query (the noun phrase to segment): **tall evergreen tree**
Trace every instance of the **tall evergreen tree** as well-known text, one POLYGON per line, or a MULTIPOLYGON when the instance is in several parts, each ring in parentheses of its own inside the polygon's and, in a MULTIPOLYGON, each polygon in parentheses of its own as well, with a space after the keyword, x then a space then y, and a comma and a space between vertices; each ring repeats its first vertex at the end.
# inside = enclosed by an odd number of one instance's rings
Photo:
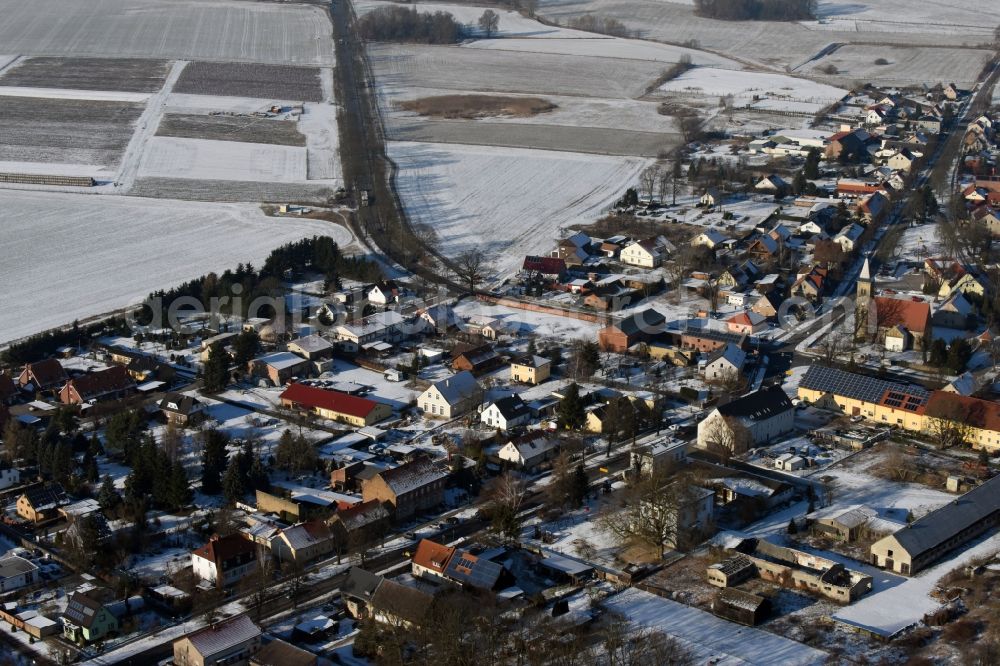
POLYGON ((585 422, 585 415, 584 406, 579 394, 579 387, 577 383, 573 381, 567 388, 558 408, 558 421, 561 428, 568 429, 576 429, 581 427, 585 422))
POLYGON ((211 495, 218 494, 222 489, 221 478, 228 461, 228 457, 226 449, 229 439, 226 434, 214 429, 210 429, 201 432, 203 450, 202 457, 202 492, 211 495))
POLYGON ((202 392, 211 394, 223 391, 229 382, 229 372, 230 358, 220 342, 210 346, 208 358, 204 365, 202 381, 203 383, 202 392))
POLYGON ((227 503, 232 504, 242 500, 246 490, 243 474, 241 472, 242 463, 240 459, 244 456, 240 453, 235 455, 230 462, 222 481, 224 496, 227 503))

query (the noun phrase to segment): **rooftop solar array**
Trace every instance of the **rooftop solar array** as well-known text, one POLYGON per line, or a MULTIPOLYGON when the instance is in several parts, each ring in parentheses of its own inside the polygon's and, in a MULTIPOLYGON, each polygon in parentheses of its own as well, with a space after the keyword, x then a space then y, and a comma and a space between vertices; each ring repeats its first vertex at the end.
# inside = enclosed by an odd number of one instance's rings
POLYGON ((809 367, 800 384, 802 388, 830 393, 867 402, 878 403, 885 396, 887 405, 912 411, 926 402, 930 395, 928 391, 918 386, 893 382, 848 372, 824 366, 814 365, 809 367))

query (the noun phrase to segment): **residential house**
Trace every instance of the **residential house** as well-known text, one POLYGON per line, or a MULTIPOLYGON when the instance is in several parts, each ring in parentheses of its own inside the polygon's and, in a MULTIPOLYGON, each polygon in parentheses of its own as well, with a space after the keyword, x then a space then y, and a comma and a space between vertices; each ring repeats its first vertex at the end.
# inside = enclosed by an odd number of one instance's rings
POLYGON ((352 567, 349 571, 346 579, 341 587, 341 596, 350 615, 358 620, 369 616, 369 607, 373 595, 385 579, 358 567, 352 567))
POLYGON ((593 241, 585 232, 578 232, 559 242, 556 254, 559 258, 563 259, 567 265, 578 265, 583 263, 593 252, 593 241))
POLYGON ((914 168, 920 156, 916 155, 909 148, 901 148, 889 157, 885 162, 890 168, 908 173, 914 168))
POLYGON ((967 330, 972 328, 975 322, 975 309, 965 297, 961 291, 955 291, 933 311, 932 322, 933 327, 967 330))
POLYGON ((512 394, 493 401, 483 410, 480 416, 481 422, 488 427, 500 429, 505 431, 512 428, 528 424, 532 419, 532 413, 527 404, 516 394, 512 394))
POLYGON ((866 154, 867 145, 872 138, 867 131, 861 128, 857 129, 841 131, 831 136, 825 150, 825 157, 829 160, 846 160, 857 159, 866 154))
POLYGON ((638 342, 650 341, 664 330, 666 321, 665 317, 657 311, 650 308, 633 314, 616 321, 598 332, 598 339, 601 349, 607 351, 624 352, 638 342))
POLYGON ((727 329, 733 333, 744 334, 756 334, 766 330, 769 328, 766 317, 752 310, 738 313, 726 319, 727 329))
POLYGON ((498 458, 526 470, 536 470, 542 465, 556 456, 559 449, 559 441, 543 432, 533 432, 518 437, 507 442, 497 453, 498 458))
MULTIPOLYGON (((484 317, 474 316, 466 319, 461 326, 465 333, 474 336, 480 336, 489 340, 497 340, 500 335, 506 330, 502 320, 494 317, 484 317)), ((466 350, 472 348, 467 346, 466 350)))
POLYGON ((252 376, 266 378, 275 386, 282 386, 294 377, 299 377, 307 375, 310 369, 310 364, 308 360, 290 352, 286 351, 267 354, 251 360, 248 365, 248 371, 252 376))
POLYGON ((27 559, 14 555, 8 555, 0 558, 0 595, 5 593, 32 585, 41 580, 38 573, 39 567, 27 559))
POLYGON ((280 639, 273 639, 249 659, 249 666, 317 666, 318 657, 312 653, 297 647, 280 639))
POLYGON ((257 571, 257 547, 252 541, 239 533, 223 537, 214 534, 205 545, 192 551, 191 556, 192 571, 196 577, 221 589, 234 585, 257 571))
POLYGON ((697 447, 709 450, 723 447, 728 449, 728 455, 741 455, 751 448, 771 441, 792 432, 794 428, 794 407, 784 390, 779 387, 768 387, 750 393, 715 408, 698 424, 697 447))
POLYGON ((414 577, 426 579, 438 582, 443 582, 448 580, 445 574, 446 567, 457 548, 437 543, 428 539, 421 539, 411 559, 411 570, 414 577))
POLYGON ((452 351, 452 369, 457 372, 467 371, 476 376, 490 372, 500 367, 503 362, 503 357, 489 344, 481 345, 461 345, 452 351))
POLYGON ((344 549, 352 544, 367 544, 387 533, 391 516, 390 512, 382 502, 377 500, 368 500, 348 508, 340 509, 328 522, 334 541, 338 548, 344 549))
POLYGON ((834 236, 832 240, 839 245, 845 254, 850 254, 856 249, 861 238, 865 231, 865 227, 853 222, 844 227, 834 236))
POLYGON ((69 405, 76 405, 104 400, 111 400, 124 398, 136 391, 136 383, 125 367, 119 366, 113 366, 106 369, 77 377, 68 381, 59 392, 61 403, 69 405))
POLYGON ((802 401, 823 408, 840 411, 849 416, 859 416, 884 425, 895 425, 910 431, 924 431, 927 420, 924 414, 932 393, 920 386, 876 378, 818 365, 810 365, 800 382, 798 396, 802 401))
POLYGON ((504 566, 485 557, 480 556, 468 550, 457 549, 448 560, 444 574, 447 579, 465 589, 469 589, 488 592, 500 589, 504 586, 513 584, 515 579, 506 572, 504 566))
POLYGON ((716 187, 709 187, 704 192, 699 201, 704 207, 712 208, 722 203, 723 199, 722 193, 716 187))
POLYGON ((938 509, 927 514, 892 534, 871 545, 871 564, 905 575, 913 575, 933 564, 950 552, 998 525, 1000 521, 1000 477, 994 477, 938 509))
POLYGON ((900 299, 885 297, 876 297, 869 302, 867 324, 869 337, 879 342, 883 342, 888 331, 900 325, 912 338, 911 347, 919 349, 925 340, 930 341, 932 334, 932 321, 930 304, 922 300, 900 299))
POLYGON ((368 604, 368 613, 378 622, 394 626, 411 627, 420 625, 425 619, 431 608, 433 600, 433 595, 419 588, 401 584, 393 580, 384 579, 374 591, 368 604))
POLYGON ((704 377, 709 381, 722 380, 741 374, 746 360, 746 353, 735 344, 729 343, 711 353, 706 361, 703 372, 704 377))
POLYGON ((709 328, 702 328, 691 326, 673 335, 679 335, 679 343, 681 348, 687 350, 696 350, 703 353, 711 353, 732 343, 745 351, 748 347, 746 335, 717 330, 709 328))
POLYGON ((941 391, 953 393, 963 396, 971 396, 979 390, 980 386, 980 380, 975 374, 970 371, 966 371, 944 386, 941 391))
POLYGON ((42 392, 57 391, 69 379, 64 369, 57 359, 51 358, 44 360, 27 364, 18 377, 18 385, 22 388, 42 392))
POLYGON ((755 300, 751 306, 750 310, 769 319, 777 317, 783 299, 777 288, 763 293, 755 300))
POLYGON ((303 384, 295 382, 289 385, 280 396, 281 405, 285 408, 314 414, 319 417, 360 427, 370 426, 392 416, 392 408, 387 404, 333 390, 303 384))
POLYGON ((550 377, 551 369, 551 361, 547 358, 535 355, 526 355, 513 358, 510 367, 511 372, 510 377, 513 382, 537 385, 545 381, 550 377))
POLYGON ((666 238, 661 237, 655 237, 640 241, 634 241, 622 249, 620 255, 621 262, 628 265, 646 268, 655 268, 662 265, 668 254, 666 238))
POLYGON ((729 238, 718 230, 710 229, 695 236, 691 241, 692 247, 705 247, 712 250, 719 246, 729 238))
POLYGON ((639 475, 648 476, 656 472, 673 470, 685 464, 687 459, 687 445, 685 441, 668 438, 664 439, 632 449, 630 453, 630 470, 639 475))
POLYGON ((417 513, 440 505, 444 500, 444 487, 448 474, 436 466, 427 458, 419 458, 394 468, 380 471, 371 478, 363 482, 362 493, 364 501, 377 500, 392 505, 396 520, 402 521, 417 513))
POLYGON ((435 332, 443 334, 458 328, 459 322, 458 317, 452 308, 448 305, 441 304, 429 307, 419 312, 419 323, 424 330, 430 332, 435 332))
POLYGON ((457 418, 479 405, 482 397, 482 389, 471 372, 461 371, 452 376, 434 383, 420 395, 417 402, 423 414, 448 419, 457 418))
POLYGON ((855 213, 865 224, 869 225, 880 222, 886 215, 891 207, 891 203, 888 196, 881 191, 876 192, 866 195, 859 199, 855 206, 855 213))
POLYGON ((885 525, 895 525, 890 532, 902 526, 880 518, 877 511, 870 507, 861 504, 822 510, 810 515, 813 530, 846 542, 855 542, 865 534, 885 529, 885 525))
POLYGON ((59 518, 58 508, 70 504, 70 500, 66 495, 61 485, 57 483, 31 488, 20 495, 16 503, 16 513, 23 519, 36 524, 59 518))
POLYGON ((288 351, 310 361, 314 361, 326 359, 332 356, 334 345, 324 338, 316 334, 312 334, 286 343, 288 351))
POLYGON ((298 524, 280 531, 276 538, 271 541, 271 551, 280 562, 292 562, 298 565, 304 565, 319 559, 334 552, 335 542, 330 528, 322 521, 317 520, 298 524))
POLYGON ((522 264, 522 272, 530 276, 550 280, 559 280, 566 271, 568 264, 580 264, 586 257, 579 258, 578 249, 574 248, 567 256, 555 257, 526 256, 522 264))
POLYGON ((790 190, 790 186, 786 181, 776 174, 771 174, 766 176, 756 183, 755 188, 756 191, 769 194, 774 194, 778 196, 783 196, 790 190))
POLYGON ((173 643, 173 666, 248 666, 252 656, 260 650, 262 632, 247 615, 243 614, 215 623, 189 634, 173 643))
POLYGON ((1000 215, 994 207, 988 204, 984 204, 977 207, 971 211, 971 218, 977 224, 985 227, 992 236, 1000 236, 1000 215))
POLYGON ((329 334, 335 341, 339 342, 341 347, 350 352, 356 352, 369 343, 384 342, 388 344, 393 344, 403 340, 412 332, 409 318, 393 310, 375 313, 357 321, 336 326, 329 334))
POLYGON ((389 280, 381 282, 371 287, 366 293, 366 297, 369 302, 378 305, 385 306, 389 304, 399 302, 400 288, 394 281, 389 280))
POLYGON ((95 591, 83 592, 78 591, 71 596, 62 617, 63 623, 63 637, 70 641, 82 645, 101 640, 119 631, 119 620, 104 603, 97 599, 95 591))
POLYGON ((671 549, 687 549, 711 535, 714 530, 714 495, 713 491, 695 486, 675 487, 670 491, 676 498, 669 508, 664 503, 641 499, 637 519, 641 521, 647 520, 668 524, 663 544, 671 549))
POLYGON ((159 409, 169 423, 183 427, 193 426, 201 421, 205 413, 205 405, 195 397, 175 392, 168 392, 159 403, 159 409))

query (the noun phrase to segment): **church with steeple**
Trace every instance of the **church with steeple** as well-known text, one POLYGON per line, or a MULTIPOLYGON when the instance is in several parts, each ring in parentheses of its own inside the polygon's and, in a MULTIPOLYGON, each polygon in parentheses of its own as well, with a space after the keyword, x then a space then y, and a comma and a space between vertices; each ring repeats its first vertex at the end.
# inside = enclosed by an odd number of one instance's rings
POLYGON ((871 302, 873 297, 874 281, 871 268, 870 257, 866 255, 863 265, 857 280, 855 311, 855 338, 863 338, 867 336, 867 320, 871 302))

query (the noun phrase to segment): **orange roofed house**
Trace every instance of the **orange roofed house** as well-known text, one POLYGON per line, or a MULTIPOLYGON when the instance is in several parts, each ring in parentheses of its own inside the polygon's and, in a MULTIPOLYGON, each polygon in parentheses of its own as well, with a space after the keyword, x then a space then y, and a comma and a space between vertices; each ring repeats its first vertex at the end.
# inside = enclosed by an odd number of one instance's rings
POLYGON ((135 391, 136 387, 135 381, 124 366, 113 366, 103 370, 69 380, 59 393, 60 401, 69 405, 86 403, 91 401, 120 399, 126 397, 135 391))
POLYGON ((424 538, 418 545, 412 559, 412 574, 417 577, 441 580, 446 580, 445 571, 448 563, 455 551, 455 547, 450 547, 424 538))
POLYGON ((192 552, 191 559, 193 572, 198 578, 222 588, 235 584, 255 571, 257 567, 257 551, 255 543, 240 534, 225 536, 214 535, 208 543, 192 552))
POLYGON ((41 361, 27 364, 18 377, 18 383, 23 389, 29 385, 33 386, 36 391, 50 391, 58 390, 68 379, 66 372, 58 360, 51 358, 41 361))

